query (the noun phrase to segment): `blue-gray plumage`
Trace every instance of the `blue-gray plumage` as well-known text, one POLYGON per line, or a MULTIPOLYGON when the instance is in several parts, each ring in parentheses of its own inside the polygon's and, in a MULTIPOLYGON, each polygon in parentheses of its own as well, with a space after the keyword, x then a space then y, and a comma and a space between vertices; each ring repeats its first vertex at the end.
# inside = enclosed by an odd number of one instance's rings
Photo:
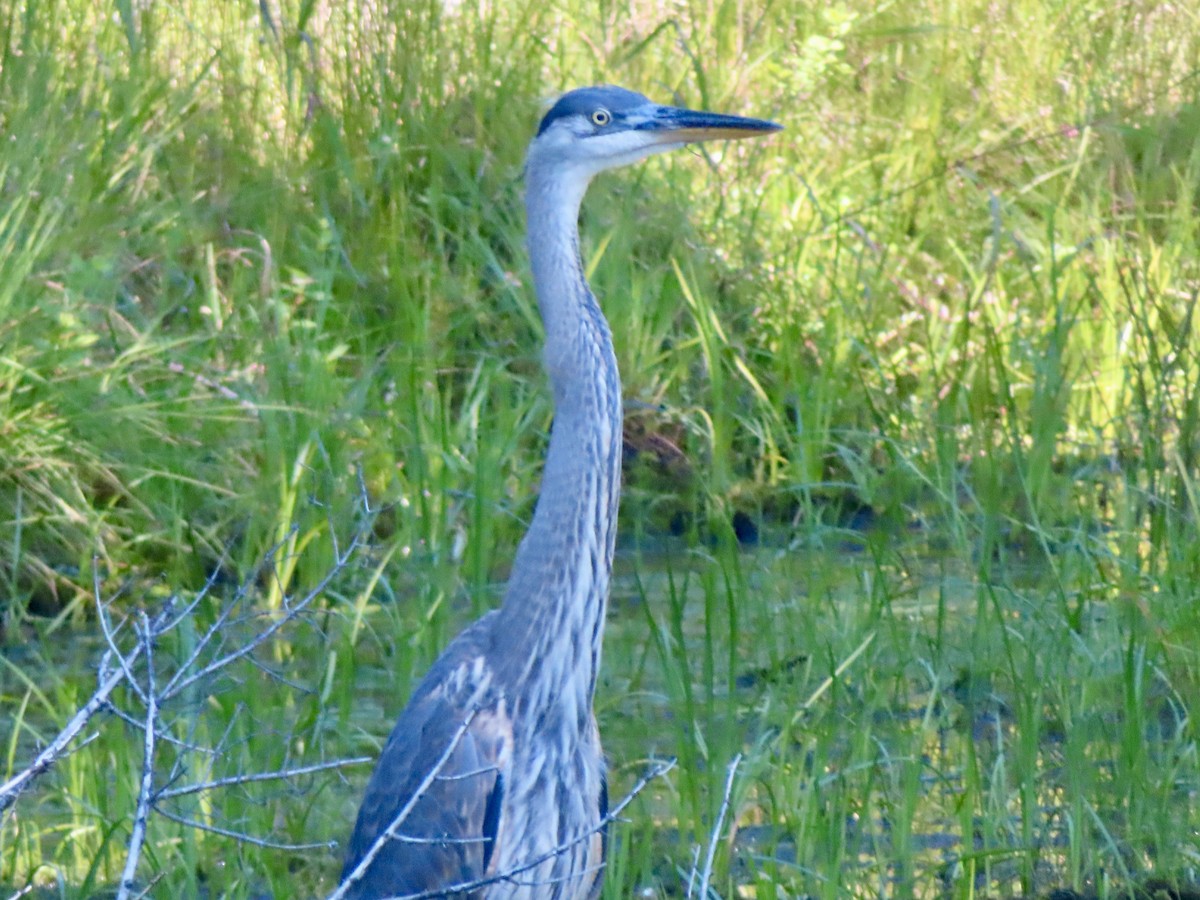
POLYGON ((608 325, 585 280, 578 247, 577 219, 581 202, 593 175, 689 143, 708 139, 751 137, 780 129, 772 122, 661 106, 620 87, 590 87, 566 93, 545 115, 527 154, 526 181, 528 245, 533 280, 545 329, 544 359, 554 394, 555 414, 536 512, 518 548, 504 602, 454 639, 420 683, 390 736, 369 783, 349 845, 338 897, 373 898, 418 894, 535 900, 580 900, 598 895, 603 877, 607 803, 604 765, 592 707, 615 541, 622 443, 622 409, 619 377, 608 325))

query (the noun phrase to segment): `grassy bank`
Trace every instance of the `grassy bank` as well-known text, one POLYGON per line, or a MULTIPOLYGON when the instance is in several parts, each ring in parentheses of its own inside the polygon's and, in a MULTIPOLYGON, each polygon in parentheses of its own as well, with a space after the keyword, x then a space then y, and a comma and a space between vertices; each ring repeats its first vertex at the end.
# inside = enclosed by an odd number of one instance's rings
MULTIPOLYGON (((788 130, 771 140, 674 155, 596 182, 583 213, 584 256, 614 330, 631 422, 620 563, 599 706, 616 791, 633 784, 649 755, 679 757, 677 769, 648 788, 618 831, 606 896, 679 895, 718 818, 729 763, 742 752, 713 869, 720 896, 1012 896, 1063 886, 1113 897, 1145 877, 1190 878, 1200 858, 1195 706, 1200 681, 1197 508, 1200 358, 1197 354, 1200 15, 1154 2, 932 2, 801 4, 397 4, 346 9, 307 4, 19 2, 0 9, 0 606, 5 778, 91 693, 96 584, 117 615, 194 594, 215 571, 214 598, 247 584, 246 608, 276 614, 329 570, 365 504, 376 510, 363 554, 267 652, 269 665, 180 697, 178 739, 221 750, 219 767, 181 751, 178 773, 255 771, 375 752, 410 685, 463 620, 492 604, 533 503, 551 410, 538 355, 540 324, 525 277, 520 168, 543 98, 578 83, 619 82, 660 99, 780 120, 788 130), (254 567, 278 544, 270 578, 254 567)), ((137 732, 114 721, 0 820, 0 884, 60 878, 62 896, 85 896, 119 879, 141 764, 137 732)), ((139 875, 169 895, 320 892, 333 884, 338 853, 269 849, 158 818, 139 875)), ((343 838, 367 770, 203 795, 186 818, 291 844, 343 838)), ((185 659, 221 606, 163 644, 162 659, 185 659)))

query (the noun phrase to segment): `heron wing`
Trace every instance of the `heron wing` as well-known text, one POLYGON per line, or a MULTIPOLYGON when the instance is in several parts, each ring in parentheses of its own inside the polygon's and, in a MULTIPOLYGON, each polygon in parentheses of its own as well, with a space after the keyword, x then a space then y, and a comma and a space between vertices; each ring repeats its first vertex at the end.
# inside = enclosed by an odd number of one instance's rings
POLYGON ((396 896, 468 882, 482 877, 496 850, 502 790, 500 770, 511 746, 512 730, 503 698, 490 688, 490 675, 477 638, 486 617, 454 641, 424 679, 392 731, 369 782, 348 849, 342 879, 347 879, 410 803, 412 807, 384 841, 365 874, 347 895, 356 898, 396 896), (436 768, 433 779, 421 786, 436 768))

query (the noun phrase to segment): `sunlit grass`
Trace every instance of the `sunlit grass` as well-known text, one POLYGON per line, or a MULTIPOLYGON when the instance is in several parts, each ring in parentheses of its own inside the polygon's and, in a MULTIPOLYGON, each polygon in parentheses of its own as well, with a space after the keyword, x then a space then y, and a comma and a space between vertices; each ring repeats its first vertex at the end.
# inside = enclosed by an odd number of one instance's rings
MULTIPOLYGON (((322 614, 286 635, 271 657, 291 685, 254 672, 194 699, 196 744, 225 740, 224 773, 376 752, 411 686, 461 623, 494 604, 534 499, 551 411, 538 356, 540 322, 525 277, 520 169, 541 100, 581 82, 620 82, 662 99, 779 119, 788 130, 772 139, 673 155, 596 181, 583 214, 584 256, 612 325, 627 398, 645 448, 630 470, 599 709, 616 793, 634 782, 651 755, 680 759, 617 830, 605 896, 679 896, 711 834, 730 760, 743 753, 712 884, 722 897, 1032 895, 1056 885, 1118 897, 1130 880, 1195 878, 1200 774, 1192 709, 1200 686, 1200 539, 1200 360, 1195 353, 1200 180, 1195 93, 1200 21, 1187 4, 1032 3, 620 4, 147 4, 25 0, 0 12, 0 680, 4 774, 14 773, 91 691, 94 577, 130 611, 198 590, 210 573, 237 584, 278 541, 281 565, 255 597, 268 610, 327 571, 335 552, 328 524, 353 518, 361 480, 379 513, 369 553, 329 592, 322 614), (735 516, 758 527, 758 548, 738 548, 735 516)), ((139 776, 138 734, 113 720, 0 821, 0 884, 53 883, 56 896, 90 896, 119 878, 139 776)), ((265 849, 158 819, 140 874, 166 896, 319 894, 333 885, 338 854, 265 849)), ((366 769, 189 801, 189 817, 284 843, 345 838, 366 769)))

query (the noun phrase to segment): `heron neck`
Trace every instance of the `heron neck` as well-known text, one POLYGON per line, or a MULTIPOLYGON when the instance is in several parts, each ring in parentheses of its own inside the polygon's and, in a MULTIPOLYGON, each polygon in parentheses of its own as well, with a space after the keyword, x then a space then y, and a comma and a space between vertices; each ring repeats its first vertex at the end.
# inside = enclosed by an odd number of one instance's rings
POLYGON ((610 329, 585 280, 579 256, 577 218, 586 183, 543 177, 533 168, 527 174, 527 211, 531 270, 545 328, 544 360, 553 389, 555 413, 536 511, 516 554, 502 614, 515 629, 517 644, 506 649, 518 667, 516 679, 552 685, 556 695, 568 684, 574 697, 548 695, 540 699, 547 704, 578 701, 574 711, 588 720, 599 662, 615 540, 622 443, 621 389, 610 329), (547 666, 559 668, 552 678, 547 666))

